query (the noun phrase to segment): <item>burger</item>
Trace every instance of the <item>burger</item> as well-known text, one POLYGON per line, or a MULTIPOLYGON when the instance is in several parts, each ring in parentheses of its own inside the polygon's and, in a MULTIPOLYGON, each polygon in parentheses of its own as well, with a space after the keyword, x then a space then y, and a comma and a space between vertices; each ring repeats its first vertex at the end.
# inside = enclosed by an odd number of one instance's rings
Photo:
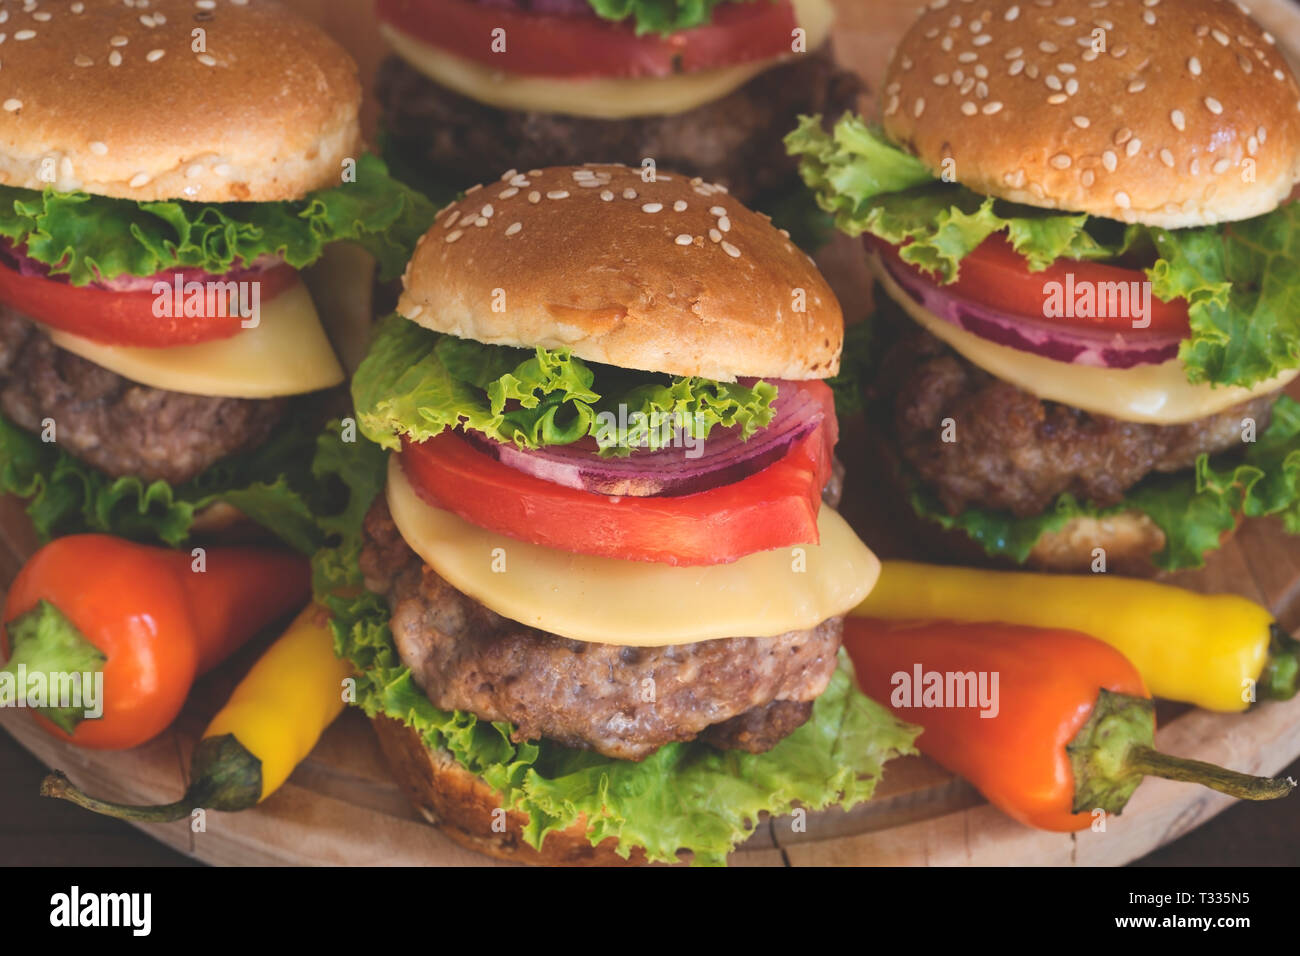
POLYGON ((1282 392, 1297 376, 1300 209, 1289 199, 1300 171, 1300 90, 1273 38, 1236 5, 1209 0, 953 4, 934 0, 900 42, 885 78, 881 126, 846 115, 830 134, 808 118, 787 138, 806 180, 845 232, 865 235, 883 303, 869 341, 870 402, 915 511, 934 525, 963 532, 997 558, 1058 569, 1197 567, 1243 517, 1281 515, 1289 531, 1300 531, 1300 407, 1282 392))
POLYGON ((192 531, 250 516, 290 542, 309 550, 312 524, 304 499, 315 426, 306 427, 326 393, 345 378, 300 272, 340 240, 360 243, 394 276, 434 215, 428 201, 390 178, 381 161, 362 155, 357 119, 361 93, 355 66, 341 48, 310 24, 269 0, 222 5, 163 0, 135 7, 112 0, 82 0, 56 7, 6 5, 0 12, 0 37, 5 37, 0 115, 0 489, 30 499, 29 512, 42 536, 89 529, 178 543, 192 531))
POLYGON ((367 455, 381 476, 357 502, 374 499, 359 534, 318 560, 317 588, 333 612, 340 649, 358 671, 357 700, 373 718, 386 755, 415 804, 457 841, 497 856, 536 863, 720 860, 769 813, 857 804, 869 796, 886 758, 909 750, 915 732, 856 691, 840 647, 842 616, 871 590, 880 565, 833 508, 842 488, 833 457, 838 425, 825 377, 837 372, 844 331, 839 303, 809 260, 764 218, 702 179, 661 173, 649 184, 632 167, 592 165, 509 172, 442 211, 406 269, 398 313, 383 320, 352 384, 362 448, 346 453, 355 491, 365 487, 367 455))
POLYGON ((649 0, 380 0, 377 7, 383 33, 395 52, 382 67, 377 82, 388 157, 393 167, 431 192, 461 189, 481 180, 483 169, 531 168, 601 159, 635 165, 648 161, 727 186, 740 201, 783 213, 781 221, 795 228, 801 190, 795 165, 780 143, 800 113, 836 114, 854 106, 860 85, 855 75, 834 66, 828 40, 833 14, 829 0, 708 0, 690 3, 649 0))

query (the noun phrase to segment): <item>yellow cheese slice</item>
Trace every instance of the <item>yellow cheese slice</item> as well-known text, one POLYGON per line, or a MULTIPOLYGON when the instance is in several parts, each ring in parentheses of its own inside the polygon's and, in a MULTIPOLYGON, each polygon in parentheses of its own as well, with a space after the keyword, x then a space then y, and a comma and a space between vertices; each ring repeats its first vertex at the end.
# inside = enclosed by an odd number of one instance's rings
POLYGON ((165 348, 149 348, 106 345, 54 329, 46 329, 54 344, 135 382, 152 387, 189 394, 252 399, 302 394, 342 384, 346 376, 322 327, 307 287, 301 281, 260 306, 259 324, 229 338, 205 343, 165 348))
MULTIPOLYGON (((476 101, 502 109, 545 112, 608 119, 674 114, 688 111, 727 95, 776 62, 767 60, 666 77, 569 79, 518 75, 496 70, 417 40, 386 23, 380 28, 392 48, 403 60, 441 85, 476 101)), ((823 45, 835 16, 829 0, 793 0, 795 20, 805 31, 805 50, 812 51, 823 45)))
POLYGON ((1248 399, 1280 389, 1300 375, 1300 370, 1289 370, 1250 389, 1188 383, 1182 362, 1176 358, 1166 363, 1123 369, 1109 369, 1061 362, 988 341, 935 316, 914 301, 872 256, 872 265, 877 278, 895 300, 916 322, 972 363, 1004 381, 1039 397, 1124 421, 1169 425, 1190 422, 1221 412, 1248 399))
POLYGON ((821 543, 756 553, 730 564, 701 567, 680 567, 568 553, 513 539, 473 525, 449 511, 429 506, 417 495, 394 454, 390 456, 386 496, 396 526, 409 546, 439 575, 457 589, 505 617, 548 632, 581 641, 636 646, 662 646, 738 636, 772 636, 813 627, 856 606, 871 590, 880 574, 880 562, 835 511, 823 505, 818 520, 821 543))

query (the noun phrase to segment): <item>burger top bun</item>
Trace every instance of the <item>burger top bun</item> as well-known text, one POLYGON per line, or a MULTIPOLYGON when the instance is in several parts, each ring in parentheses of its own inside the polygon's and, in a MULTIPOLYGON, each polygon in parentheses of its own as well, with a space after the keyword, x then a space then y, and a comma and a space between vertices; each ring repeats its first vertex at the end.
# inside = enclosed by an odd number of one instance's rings
POLYGON ((340 181, 342 160, 358 155, 361 90, 354 61, 320 29, 271 0, 159 0, 131 5, 118 0, 76 0, 70 3, 4 4, 0 11, 0 130, 0 184, 30 189, 82 190, 96 195, 144 201, 175 199, 211 202, 289 200, 340 181))
POLYGON ((843 318, 837 299, 810 259, 766 218, 745 208, 718 187, 663 171, 647 182, 640 171, 612 164, 507 172, 498 182, 472 189, 463 200, 444 209, 409 263, 398 308, 402 315, 430 329, 486 343, 522 347, 568 348, 581 359, 627 368, 729 381, 742 377, 812 379, 836 374, 843 345, 843 318))
POLYGON ((980 193, 1027 204, 1173 228, 1244 219, 1269 212, 1288 196, 1300 173, 1300 88, 1273 38, 1235 4, 1223 0, 933 0, 899 45, 885 78, 883 116, 885 133, 938 172, 947 170, 955 180, 980 193))

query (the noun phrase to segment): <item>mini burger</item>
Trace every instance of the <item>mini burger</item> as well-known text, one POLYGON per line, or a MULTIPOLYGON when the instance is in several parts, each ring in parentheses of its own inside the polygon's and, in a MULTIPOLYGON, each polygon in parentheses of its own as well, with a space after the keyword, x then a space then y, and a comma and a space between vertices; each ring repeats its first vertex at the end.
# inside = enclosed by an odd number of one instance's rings
POLYGON ((914 732, 858 693, 840 656, 841 617, 871 590, 880 565, 833 508, 841 490, 832 455, 838 429, 830 390, 821 380, 837 371, 843 335, 840 305, 811 262, 763 218, 701 180, 661 174, 652 183, 625 166, 597 165, 512 171, 442 211, 407 268, 398 313, 383 321, 352 385, 359 427, 388 453, 385 485, 365 520, 358 561, 369 592, 349 599, 348 557, 321 562, 343 649, 360 673, 359 702, 372 714, 390 762, 418 805, 457 839, 486 852, 535 863, 637 860, 720 862, 765 813, 857 803, 868 797, 885 759, 909 749, 914 732))
POLYGON ((389 178, 379 160, 361 156, 357 116, 361 95, 355 66, 340 47, 314 27, 270 0, 202 5, 176 0, 134 6, 115 0, 82 0, 70 4, 0 3, 0 35, 5 36, 0 81, 0 488, 31 499, 29 511, 42 535, 91 529, 179 542, 198 517, 236 509, 304 547, 309 519, 287 473, 304 477, 313 431, 293 424, 345 378, 299 273, 339 239, 359 242, 395 275, 434 213, 427 201, 389 178))
POLYGON ((885 78, 882 127, 846 116, 831 135, 808 119, 787 139, 807 181, 846 232, 866 235, 883 302, 874 337, 874 405, 918 514, 941 526, 967 533, 991 555, 1059 569, 1198 566, 1243 517, 1282 515, 1289 530, 1300 530, 1300 406, 1282 393, 1300 366, 1300 208, 1289 199, 1300 169, 1300 89, 1274 39, 1234 4, 1212 0, 1144 0, 948 3, 936 0, 902 39, 885 78))
POLYGON ((481 180, 483 169, 542 167, 598 159, 637 165, 646 160, 724 184, 741 202, 770 201, 799 188, 797 170, 780 143, 801 112, 835 115, 854 106, 859 87, 855 75, 835 68, 827 42, 833 16, 830 0, 633 0, 380 0, 377 6, 383 32, 396 54, 381 69, 378 85, 390 164, 420 181, 458 190, 481 180))

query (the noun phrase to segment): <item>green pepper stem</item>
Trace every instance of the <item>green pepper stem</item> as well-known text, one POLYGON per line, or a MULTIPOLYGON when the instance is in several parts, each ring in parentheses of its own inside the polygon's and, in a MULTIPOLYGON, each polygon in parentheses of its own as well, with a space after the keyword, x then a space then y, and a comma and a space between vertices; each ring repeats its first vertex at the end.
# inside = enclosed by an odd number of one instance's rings
POLYGON ((231 734, 202 739, 194 751, 190 784, 184 796, 174 803, 149 806, 126 805, 93 798, 71 784, 63 773, 56 771, 47 776, 41 784, 41 795, 65 800, 102 815, 137 822, 171 822, 185 818, 200 808, 231 812, 243 810, 256 805, 262 797, 261 761, 253 755, 231 734))
POLYGON ((1197 783, 1238 799, 1265 800, 1287 796, 1297 785, 1288 778, 1275 778, 1256 776, 1231 770, 1203 761, 1166 754, 1146 746, 1132 746, 1127 754, 1126 765, 1135 772, 1177 781, 1197 783))
MULTIPOLYGON (((106 655, 91 643, 53 603, 42 599, 30 610, 16 617, 6 625, 11 643, 11 658, 0 672, 10 674, 19 679, 22 674, 42 676, 50 699, 46 706, 32 706, 33 710, 47 718, 67 734, 72 735, 82 720, 86 718, 86 708, 69 702, 65 705, 54 700, 56 687, 66 686, 64 680, 72 676, 82 681, 81 689, 83 696, 91 689, 83 683, 85 678, 102 672, 107 661, 106 655)), ((25 697, 29 688, 23 687, 18 692, 25 697)))
POLYGON ((1288 700, 1295 696, 1297 689, 1297 681, 1300 674, 1300 644, 1277 623, 1273 622, 1270 627, 1270 640, 1269 657, 1257 681, 1258 697, 1262 699, 1288 700))

